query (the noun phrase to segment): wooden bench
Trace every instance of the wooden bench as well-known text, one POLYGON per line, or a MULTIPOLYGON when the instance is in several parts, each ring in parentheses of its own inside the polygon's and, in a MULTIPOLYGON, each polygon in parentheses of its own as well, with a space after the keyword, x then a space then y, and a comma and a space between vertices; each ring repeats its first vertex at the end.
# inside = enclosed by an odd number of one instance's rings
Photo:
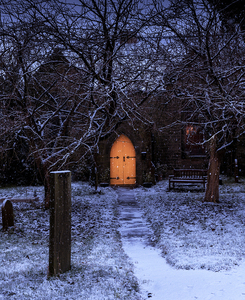
POLYGON ((175 183, 180 183, 178 184, 187 183, 198 183, 203 184, 204 190, 207 179, 207 170, 199 169, 174 169, 174 175, 170 175, 169 178, 169 190, 174 189, 175 187, 175 183))

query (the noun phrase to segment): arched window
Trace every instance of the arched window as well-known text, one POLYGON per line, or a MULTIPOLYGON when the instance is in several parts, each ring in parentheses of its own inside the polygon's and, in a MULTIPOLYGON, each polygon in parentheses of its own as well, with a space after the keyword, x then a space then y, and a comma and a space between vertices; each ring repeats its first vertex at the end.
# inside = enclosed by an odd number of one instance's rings
POLYGON ((184 151, 185 155, 190 156, 204 156, 205 154, 205 148, 203 143, 204 139, 204 136, 202 128, 198 126, 192 125, 186 125, 184 132, 184 151))

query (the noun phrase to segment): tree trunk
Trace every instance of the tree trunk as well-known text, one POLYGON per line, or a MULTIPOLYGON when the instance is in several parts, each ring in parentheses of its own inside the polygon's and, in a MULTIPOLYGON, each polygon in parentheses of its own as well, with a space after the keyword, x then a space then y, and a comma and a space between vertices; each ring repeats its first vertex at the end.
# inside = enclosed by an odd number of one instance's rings
POLYGON ((50 180, 49 173, 48 169, 46 165, 42 164, 42 162, 41 158, 38 156, 35 157, 35 161, 37 165, 39 171, 41 175, 44 186, 45 193, 44 198, 44 205, 45 209, 49 209, 49 204, 51 195, 50 184, 50 180))
POLYGON ((220 162, 219 157, 217 151, 216 143, 216 139, 214 136, 211 140, 210 145, 210 156, 209 163, 207 180, 207 184, 205 194, 204 202, 210 202, 219 203, 219 182, 220 166, 220 162))

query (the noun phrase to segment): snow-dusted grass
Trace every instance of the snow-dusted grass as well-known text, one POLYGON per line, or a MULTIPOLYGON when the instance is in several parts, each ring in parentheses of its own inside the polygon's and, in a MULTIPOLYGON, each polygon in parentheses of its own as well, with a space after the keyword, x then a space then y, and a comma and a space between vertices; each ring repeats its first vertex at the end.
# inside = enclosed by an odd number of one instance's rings
MULTIPOLYGON (((0 213, 0 299, 82 299, 87 300, 120 299, 135 300, 146 299, 139 293, 140 289, 134 273, 134 267, 124 251, 119 232, 117 191, 110 187, 101 189, 101 194, 93 193, 94 189, 86 183, 72 183, 72 265, 71 270, 57 277, 47 278, 49 249, 49 212, 43 209, 40 201, 35 204, 27 203, 13 203, 15 218, 15 229, 7 232, 2 231, 0 213)), ((238 265, 243 266, 245 261, 245 179, 241 179, 242 183, 236 184, 230 179, 223 177, 223 184, 220 188, 220 204, 214 204, 202 203, 204 193, 201 188, 181 189, 168 192, 168 181, 164 180, 149 189, 141 187, 132 190, 136 197, 148 222, 153 230, 152 241, 161 251, 163 257, 169 265, 169 270, 165 266, 159 274, 164 277, 162 288, 167 296, 163 299, 173 299, 170 288, 176 277, 183 283, 184 289, 189 288, 190 282, 186 283, 186 276, 192 276, 192 271, 201 278, 208 272, 206 286, 209 286, 209 275, 218 274, 231 278, 231 274, 225 273, 236 269, 238 265)), ((31 198, 36 193, 39 198, 43 199, 44 187, 16 187, 0 189, 0 198, 31 198)), ((244 285, 241 278, 239 294, 242 298, 245 294, 244 285)), ((195 299, 197 294, 197 287, 193 292, 192 298, 179 296, 178 299, 195 299)), ((224 286, 220 286, 220 290, 214 291, 222 295, 221 299, 234 299, 232 297, 224 298, 221 293, 224 286)), ((178 289, 179 283, 173 287, 174 292, 178 289)), ((140 248, 137 255, 141 255, 140 248)))
POLYGON ((170 265, 178 269, 203 269, 215 271, 228 270, 235 266, 240 265, 245 258, 245 180, 238 184, 234 183, 234 179, 223 177, 223 183, 220 187, 220 204, 215 204, 203 203, 204 192, 200 189, 195 188, 190 190, 183 188, 168 192, 168 181, 166 180, 160 182, 155 186, 149 189, 143 188, 139 188, 135 189, 135 194, 140 204, 146 218, 154 231, 154 235, 152 239, 161 250, 163 256, 170 265))
MULTIPOLYGON (((72 265, 71 270, 57 277, 47 278, 48 269, 49 243, 49 212, 42 209, 40 203, 35 204, 25 203, 13 203, 15 218, 15 229, 7 232, 0 231, 0 299, 82 299, 86 300, 93 299, 101 300, 106 299, 142 299, 138 291, 138 284, 133 272, 133 267, 123 250, 118 232, 117 207, 117 194, 111 187, 103 188, 101 194, 93 194, 94 189, 86 183, 73 183, 72 188, 72 265)), ((43 200, 44 187, 17 187, 0 189, 0 198, 10 197, 15 198, 28 198, 33 196, 35 190, 38 197, 43 200)), ((0 227, 2 221, 0 216, 0 227)))

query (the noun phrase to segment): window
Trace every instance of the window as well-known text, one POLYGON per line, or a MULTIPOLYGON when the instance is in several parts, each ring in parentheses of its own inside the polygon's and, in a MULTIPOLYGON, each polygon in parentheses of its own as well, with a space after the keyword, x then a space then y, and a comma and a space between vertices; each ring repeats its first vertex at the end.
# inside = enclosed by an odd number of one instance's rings
POLYGON ((184 129, 183 146, 184 154, 187 156, 205 156, 205 148, 203 144, 204 138, 203 130, 199 127, 194 125, 187 125, 184 129))

